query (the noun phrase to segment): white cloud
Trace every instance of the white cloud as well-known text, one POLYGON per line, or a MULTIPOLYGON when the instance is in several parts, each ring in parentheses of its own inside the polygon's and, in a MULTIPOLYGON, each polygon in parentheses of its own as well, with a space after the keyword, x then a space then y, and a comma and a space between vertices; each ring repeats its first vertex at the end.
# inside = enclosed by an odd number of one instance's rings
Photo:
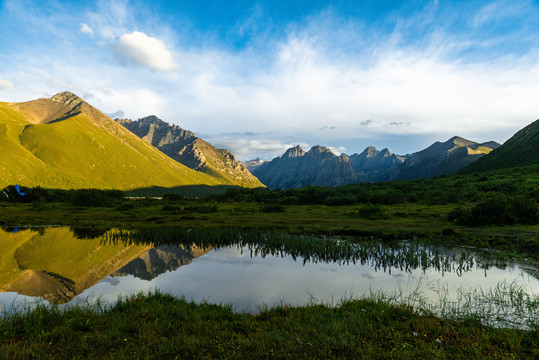
POLYGON ((346 151, 346 147, 342 146, 336 147, 328 146, 328 147, 335 155, 339 156, 346 151))
POLYGON ((135 31, 129 34, 125 34, 120 37, 115 48, 116 55, 120 58, 131 62, 157 70, 173 70, 177 68, 177 66, 173 60, 172 54, 166 46, 164 41, 149 36, 141 32, 135 31))
POLYGON ((88 35, 93 37, 94 36, 94 32, 92 28, 88 25, 85 23, 81 23, 80 26, 80 32, 88 35))
MULTIPOLYGON (((277 156, 281 155, 288 149, 297 145, 297 143, 284 143, 279 140, 273 139, 248 140, 242 138, 232 139, 234 138, 222 139, 217 139, 212 143, 219 148, 224 148, 230 151, 241 161, 247 161, 259 157, 266 160, 270 160, 277 156)), ((303 143, 299 144, 306 152, 310 147, 310 145, 303 143)))
POLYGON ((7 80, 1 79, 0 77, 0 90, 5 90, 9 91, 9 90, 13 89, 13 83, 7 80))
POLYGON ((122 117, 126 116, 133 119, 153 114, 161 117, 162 109, 167 105, 167 99, 152 90, 140 88, 102 88, 100 89, 92 89, 86 96, 90 95, 91 99, 91 103, 102 111, 113 115, 122 117), (119 108, 124 110, 118 110, 119 108))
MULTIPOLYGON (((176 80, 179 96, 176 104, 181 104, 181 115, 171 109, 166 120, 175 121, 180 119, 195 132, 238 131, 279 132, 284 140, 288 136, 294 136, 297 140, 339 146, 339 139, 372 139, 384 134, 394 136, 413 134, 435 136, 432 140, 443 140, 454 135, 477 138, 488 135, 497 136, 493 140, 504 141, 515 131, 537 118, 539 111, 535 95, 539 93, 539 65, 535 65, 533 54, 524 55, 519 59, 489 59, 482 62, 466 62, 445 58, 435 49, 406 51, 400 48, 373 48, 377 55, 376 60, 367 66, 351 58, 337 58, 328 50, 312 41, 292 37, 278 47, 279 53, 273 66, 253 69, 245 76, 246 61, 240 56, 224 53, 191 54, 183 52, 182 59, 189 67, 181 84, 176 80), (335 127, 321 134, 320 129, 335 127)), ((255 142, 241 143, 247 149, 264 151, 255 142)), ((420 150, 418 148, 400 149, 393 144, 385 144, 403 152, 420 150)), ((364 140, 357 143, 361 148, 369 144, 364 140)), ((236 145, 237 152, 247 151, 236 145)))

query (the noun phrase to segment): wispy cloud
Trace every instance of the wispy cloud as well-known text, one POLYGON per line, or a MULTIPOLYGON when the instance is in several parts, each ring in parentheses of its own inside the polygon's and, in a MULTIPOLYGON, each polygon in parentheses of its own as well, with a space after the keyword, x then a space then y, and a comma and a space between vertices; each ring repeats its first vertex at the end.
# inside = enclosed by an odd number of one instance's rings
POLYGON ((13 83, 11 81, 3 79, 0 78, 0 90, 6 90, 8 91, 12 89, 13 87, 13 83))
MULTIPOLYGON (((243 161, 251 160, 255 158, 261 158, 266 160, 270 160, 277 156, 281 155, 288 149, 297 145, 297 143, 284 143, 276 139, 265 139, 249 140, 242 138, 230 138, 226 139, 215 140, 214 144, 220 148, 224 148, 230 151, 239 159, 243 161)), ((304 149, 309 149, 311 146, 305 143, 298 144, 304 149)))
POLYGON ((92 28, 88 25, 84 23, 81 23, 80 26, 80 32, 84 34, 88 35, 92 37, 94 36, 94 32, 92 28))

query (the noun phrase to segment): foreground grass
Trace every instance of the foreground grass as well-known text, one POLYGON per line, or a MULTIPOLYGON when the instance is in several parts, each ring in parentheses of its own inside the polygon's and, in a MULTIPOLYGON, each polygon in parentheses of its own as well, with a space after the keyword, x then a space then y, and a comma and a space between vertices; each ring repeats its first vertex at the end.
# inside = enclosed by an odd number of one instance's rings
POLYGON ((0 323, 0 358, 13 359, 66 359, 89 358, 117 359, 264 358, 384 358, 405 359, 415 357, 446 359, 532 359, 539 357, 539 339, 538 330, 527 331, 486 327, 473 320, 459 321, 445 321, 430 315, 419 315, 407 306, 392 306, 375 300, 361 300, 345 301, 338 307, 315 305, 300 307, 282 306, 253 315, 234 313, 230 307, 207 304, 196 304, 158 293, 147 295, 137 295, 119 302, 106 311, 98 306, 87 308, 72 308, 67 311, 42 306, 22 314, 12 314, 0 323))

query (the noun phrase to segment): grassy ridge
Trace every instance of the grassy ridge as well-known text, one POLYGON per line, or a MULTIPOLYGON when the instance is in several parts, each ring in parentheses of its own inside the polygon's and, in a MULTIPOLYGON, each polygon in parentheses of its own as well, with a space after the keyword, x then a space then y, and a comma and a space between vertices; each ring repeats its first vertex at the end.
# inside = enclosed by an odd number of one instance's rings
POLYGON ((486 156, 479 159, 461 170, 460 174, 468 174, 476 172, 492 171, 493 170, 517 167, 533 165, 539 164, 539 152, 536 150, 539 149, 539 120, 537 120, 521 130, 503 144, 500 148, 496 149, 486 156))
MULTIPOLYGON (((0 187, 14 184, 60 188, 103 188, 130 189, 151 187, 157 185, 168 187, 197 184, 212 185, 220 185, 221 181, 207 174, 192 170, 176 162, 149 145, 113 121, 86 104, 85 111, 73 114, 66 119, 49 123, 33 123, 34 119, 30 115, 18 110, 16 105, 0 102, 0 150, 2 154, 0 161, 0 187)), ((59 104, 47 99, 41 99, 52 106, 59 104)))
POLYGON ((152 359, 275 358, 335 358, 339 359, 364 358, 384 358, 407 359, 416 357, 446 359, 531 359, 539 356, 539 339, 537 331, 526 331, 485 327, 473 320, 457 322, 445 321, 430 315, 419 315, 407 306, 392 306, 373 300, 360 300, 346 301, 334 308, 321 305, 298 307, 282 306, 253 315, 233 313, 230 307, 206 304, 195 304, 155 292, 149 296, 139 295, 123 300, 104 313, 99 306, 92 308, 74 308, 64 313, 57 309, 41 307, 32 312, 10 316, 0 323, 0 353, 11 359, 39 358, 44 359, 72 359, 85 358, 108 359, 152 359))

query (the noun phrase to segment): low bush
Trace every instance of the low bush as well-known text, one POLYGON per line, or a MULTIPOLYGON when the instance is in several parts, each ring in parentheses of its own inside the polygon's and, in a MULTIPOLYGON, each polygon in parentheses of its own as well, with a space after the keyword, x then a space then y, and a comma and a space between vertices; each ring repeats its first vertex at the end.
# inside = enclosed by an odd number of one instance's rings
POLYGON ((261 213, 262 212, 268 213, 275 212, 285 212, 286 210, 284 206, 283 205, 275 204, 267 204, 260 208, 261 213))
POLYGON ((185 207, 184 211, 187 212, 192 212, 207 213, 211 213, 216 212, 218 208, 217 207, 216 205, 192 205, 194 206, 189 206, 185 207))
POLYGON ((360 207, 355 209, 348 214, 354 216, 366 219, 374 220, 385 219, 389 218, 389 217, 385 210, 381 205, 375 204, 365 204, 360 207))
POLYGON ((70 190, 69 202, 73 205, 77 206, 92 207, 104 207, 111 206, 120 201, 124 199, 124 195, 122 191, 118 190, 111 190, 89 189, 83 189, 79 190, 70 190))
POLYGON ((500 196, 496 196, 485 200, 472 207, 467 207, 461 206, 451 211, 448 215, 448 219, 462 225, 470 226, 493 225, 532 224, 539 224, 539 217, 537 204, 529 200, 522 198, 512 198, 500 196))

